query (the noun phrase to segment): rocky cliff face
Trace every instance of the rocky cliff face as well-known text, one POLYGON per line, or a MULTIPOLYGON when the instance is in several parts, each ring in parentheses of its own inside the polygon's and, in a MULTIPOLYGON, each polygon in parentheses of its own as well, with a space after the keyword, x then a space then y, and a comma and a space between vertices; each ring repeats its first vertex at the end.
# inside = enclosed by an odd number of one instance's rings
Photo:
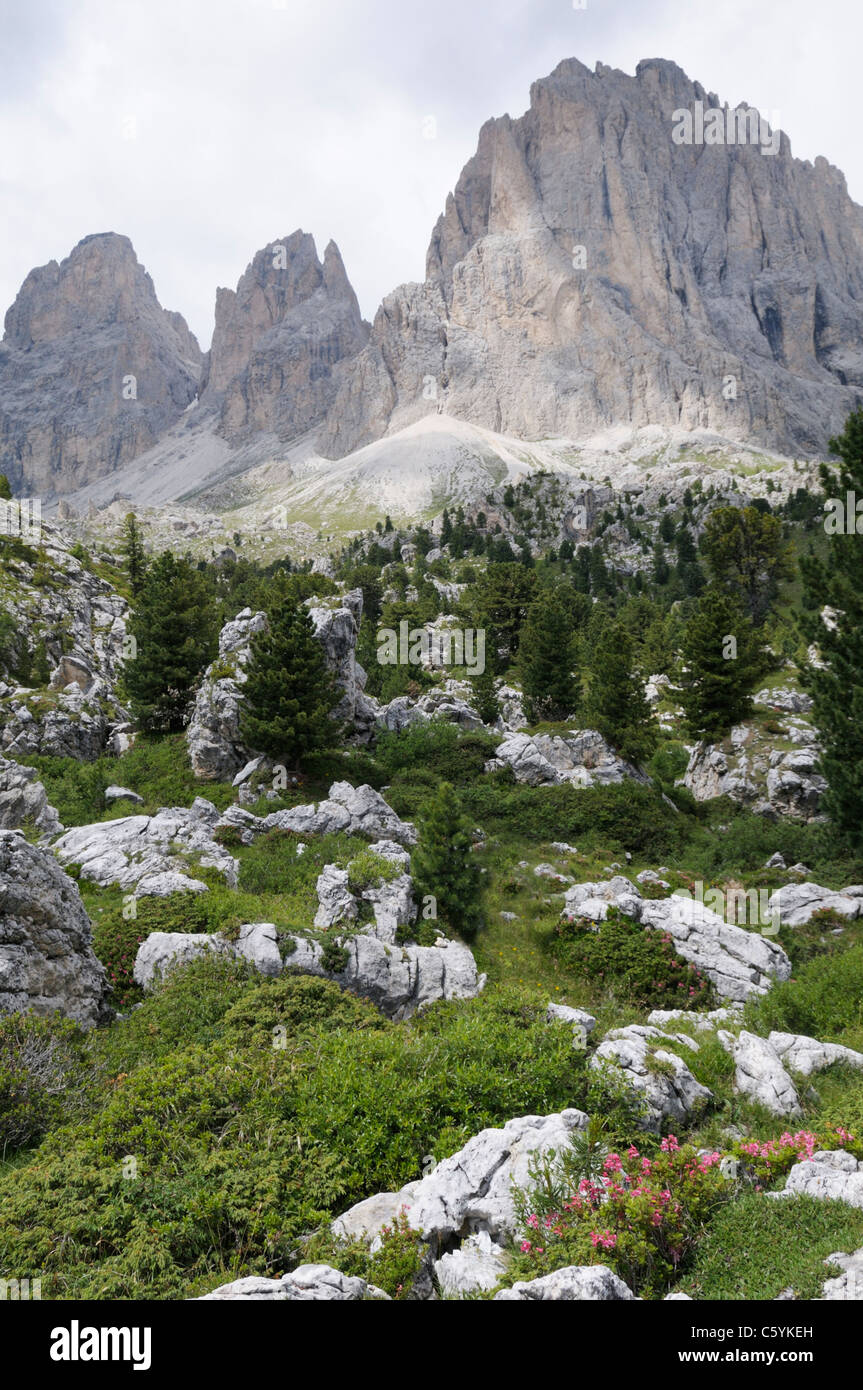
POLYGON ((202 356, 196 342, 181 315, 161 309, 151 280, 126 237, 109 233, 86 237, 60 265, 55 260, 30 272, 5 319, 5 336, 0 346, 0 471, 6 473, 16 493, 47 498, 73 490, 112 471, 149 448, 177 419, 196 394, 202 356))
POLYGON ((217 293, 215 330, 205 374, 202 405, 219 407, 220 431, 234 442, 256 431, 268 431, 287 441, 320 422, 335 397, 338 365, 358 353, 367 341, 368 334, 336 244, 330 241, 321 263, 312 236, 299 231, 258 251, 234 291, 220 288, 217 293))
POLYGON ((718 100, 669 61, 641 62, 634 77, 598 64, 595 72, 570 59, 532 88, 530 110, 521 118, 489 121, 432 235, 425 284, 401 286, 383 301, 368 345, 347 372, 324 432, 324 451, 336 457, 429 413, 441 412, 522 438, 581 437, 613 423, 703 427, 793 453, 821 451, 863 389, 863 211, 849 199, 843 175, 820 157, 814 164, 793 159, 787 138, 758 129, 758 143, 675 143, 681 110, 723 113, 718 100))

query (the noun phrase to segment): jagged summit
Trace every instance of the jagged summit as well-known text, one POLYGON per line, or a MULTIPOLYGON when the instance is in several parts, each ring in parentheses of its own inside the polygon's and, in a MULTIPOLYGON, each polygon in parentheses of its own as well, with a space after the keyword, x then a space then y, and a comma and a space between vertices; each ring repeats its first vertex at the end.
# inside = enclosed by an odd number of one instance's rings
POLYGON ((200 350, 182 315, 161 308, 152 282, 127 237, 111 232, 86 236, 62 262, 51 261, 29 273, 5 318, 5 335, 0 347, 0 470, 9 476, 13 488, 51 498, 105 475, 150 447, 184 410, 195 394, 201 362, 200 350))

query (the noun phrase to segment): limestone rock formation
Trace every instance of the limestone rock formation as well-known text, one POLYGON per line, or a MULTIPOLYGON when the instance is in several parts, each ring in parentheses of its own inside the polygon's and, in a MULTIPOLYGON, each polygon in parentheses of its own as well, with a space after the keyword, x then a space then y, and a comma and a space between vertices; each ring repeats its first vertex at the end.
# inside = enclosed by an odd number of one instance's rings
POLYGON ((199 865, 216 869, 230 887, 237 887, 238 863, 212 838, 220 814, 210 802, 197 797, 191 808, 162 808, 153 816, 135 815, 73 828, 59 838, 52 847, 62 865, 78 864, 81 877, 101 887, 116 885, 128 892, 152 891, 154 880, 167 873, 175 873, 178 886, 181 877, 194 883, 189 872, 190 858, 199 865))
POLYGON ((179 417, 195 396, 201 364, 200 349, 181 316, 161 309, 151 280, 126 237, 107 232, 85 237, 61 263, 54 261, 30 271, 5 319, 5 335, 0 346, 0 462, 16 494, 48 498, 70 492, 110 472, 148 449, 179 417))
POLYGON ((204 370, 201 405, 219 409, 219 430, 234 443, 256 431, 267 431, 282 440, 292 440, 320 422, 335 396, 338 366, 363 348, 369 335, 336 244, 330 241, 321 263, 312 236, 298 231, 258 251, 234 290, 218 289, 213 343, 204 370))
POLYGON ((58 1011, 86 1028, 109 1019, 107 975, 92 951, 90 922, 75 882, 65 874, 49 852, 29 844, 19 831, 0 830, 0 1012, 31 1012, 44 1017, 58 1011))
MULTIPOLYGON (((203 780, 232 779, 251 760, 253 752, 241 742, 240 717, 245 670, 250 658, 252 637, 267 626, 266 614, 245 609, 221 629, 218 658, 206 671, 196 694, 194 707, 187 731, 190 760, 196 775, 203 780)), ((367 737, 378 713, 378 705, 363 694, 367 676, 355 657, 362 607, 362 591, 354 590, 334 601, 309 600, 307 604, 326 662, 343 694, 332 712, 334 719, 350 726, 360 741, 367 737)))
POLYGON ((567 1266, 534 1280, 518 1282, 496 1294, 493 1301, 597 1301, 601 1300, 634 1301, 636 1297, 624 1282, 608 1266, 602 1265, 567 1266))
POLYGON ((648 780, 643 773, 619 757, 597 730, 572 730, 567 736, 538 734, 532 736, 522 733, 510 733, 495 751, 495 757, 486 764, 486 770, 510 766, 517 781, 531 786, 548 785, 566 782, 579 786, 608 785, 630 778, 644 782, 648 780))
POLYGON ((199 1301, 218 1300, 261 1301, 346 1301, 389 1300, 389 1295, 358 1277, 348 1276, 329 1266, 318 1264, 305 1264, 278 1279, 251 1276, 230 1282, 201 1297, 199 1301))
POLYGON ((16 829, 31 823, 44 837, 59 833, 63 828, 57 811, 48 801, 44 785, 38 780, 35 768, 25 767, 0 757, 0 829, 16 829))
POLYGON ((327 798, 319 803, 290 807, 260 818, 239 806, 230 807, 217 822, 216 829, 231 827, 242 831, 248 836, 247 843, 251 843, 256 835, 275 830, 288 831, 301 835, 347 834, 364 836, 372 840, 390 840, 409 847, 416 843, 417 833, 412 823, 401 820, 378 792, 370 786, 353 787, 349 782, 331 784, 327 798))
POLYGON ((518 120, 505 116, 488 121, 431 238, 425 283, 403 285, 383 300, 368 343, 346 372, 324 434, 324 451, 334 458, 426 415, 439 412, 525 439, 585 436, 614 423, 708 428, 737 439, 753 438, 788 453, 814 453, 853 408, 863 377, 863 221, 840 172, 820 157, 813 163, 793 159, 786 136, 750 126, 739 143, 676 143, 677 111, 714 108, 726 118, 720 102, 669 60, 642 61, 633 77, 598 63, 594 72, 572 58, 532 87, 530 109, 518 120))
POLYGON ((601 1071, 610 1068, 623 1076, 628 1086, 643 1103, 644 1111, 640 1123, 649 1131, 659 1132, 667 1120, 679 1125, 688 1122, 695 1107, 710 1100, 713 1093, 697 1081, 681 1058, 663 1046, 663 1042, 674 1041, 697 1052, 699 1043, 685 1033, 668 1034, 647 1025, 630 1025, 607 1033, 590 1060, 590 1067, 601 1071))

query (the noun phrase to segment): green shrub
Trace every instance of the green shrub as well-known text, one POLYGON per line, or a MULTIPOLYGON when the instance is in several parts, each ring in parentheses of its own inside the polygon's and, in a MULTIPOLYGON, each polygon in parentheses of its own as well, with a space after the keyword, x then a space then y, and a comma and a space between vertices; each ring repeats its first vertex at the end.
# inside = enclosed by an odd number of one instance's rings
POLYGON ((367 889, 379 887, 384 883, 394 881, 403 871, 403 866, 379 855, 370 848, 364 848, 348 865, 348 883, 351 893, 358 895, 367 889))
POLYGON ((398 733, 382 733, 378 738, 377 759, 389 776, 395 779, 417 767, 433 773, 437 780, 446 781, 458 786, 466 786, 482 775, 485 762, 493 756, 498 740, 486 733, 479 731, 462 733, 456 725, 443 721, 433 721, 427 724, 416 724, 398 733))
POLYGON ((601 843, 615 853, 631 852, 649 859, 658 860, 685 842, 687 827, 683 817, 666 804, 654 788, 630 781, 609 786, 580 789, 569 784, 533 788, 497 782, 491 776, 466 786, 461 793, 462 804, 475 821, 488 831, 506 830, 521 837, 549 840, 585 838, 586 843, 601 843))
POLYGON ((0 1018, 0 1155, 34 1143, 78 1109, 95 1074, 87 1054, 85 1035, 71 1022, 58 1016, 50 1018, 14 1014, 0 1018))
POLYGON ((772 1030, 802 1034, 825 1041, 840 1041, 844 1031, 863 1027, 863 945, 856 945, 839 954, 818 957, 801 966, 792 980, 775 985, 768 993, 746 1007, 747 1026, 764 1035, 772 1030))
POLYGON ((390 1026, 373 1005, 341 990, 336 984, 316 977, 287 972, 245 991, 223 1016, 221 1033, 228 1040, 244 1046, 262 1047, 273 1044, 277 1029, 284 1029, 285 1042, 293 1047, 297 1041, 324 1028, 328 1032, 340 1029, 381 1031, 390 1026))
POLYGON ((863 1245, 863 1213, 841 1202, 798 1196, 772 1201, 757 1193, 746 1194, 720 1211, 697 1246, 692 1268, 677 1288, 700 1300, 770 1300, 790 1287, 796 1300, 818 1299, 825 1280, 832 1274, 823 1261, 834 1251, 853 1251, 863 1245))
POLYGON ((600 989, 611 991, 618 998, 644 1009, 684 1007, 707 1008, 714 1003, 714 991, 710 981, 675 952, 673 940, 669 934, 646 928, 612 908, 605 919, 595 927, 581 918, 558 923, 550 942, 551 955, 568 969, 589 980, 600 989))

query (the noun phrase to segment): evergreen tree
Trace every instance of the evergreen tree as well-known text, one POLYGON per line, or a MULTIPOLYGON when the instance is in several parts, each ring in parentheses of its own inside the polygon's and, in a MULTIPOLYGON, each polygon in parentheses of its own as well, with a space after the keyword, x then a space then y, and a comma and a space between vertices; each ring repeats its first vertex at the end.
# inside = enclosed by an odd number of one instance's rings
MULTIPOLYGON (((486 629, 486 660, 502 670, 517 656, 520 632, 535 592, 536 574, 517 562, 491 564, 479 580, 475 588, 475 611, 482 615, 486 629)), ((478 621, 474 625, 479 627, 484 624, 478 621)))
POLYGON ((494 724, 500 713, 500 706, 496 693, 496 683, 492 664, 487 655, 483 672, 471 678, 472 696, 472 703, 483 723, 489 725, 494 724))
POLYGON ((761 625, 777 592, 779 580, 790 578, 792 572, 788 548, 783 539, 782 524, 779 518, 754 506, 744 508, 722 507, 715 509, 708 518, 701 544, 716 581, 739 598, 753 622, 761 625))
POLYGON ((120 551, 124 558, 133 597, 137 597, 140 593, 147 567, 146 556, 134 511, 125 516, 121 540, 120 551))
POLYGON ((663 546, 660 541, 654 545, 653 552, 653 579, 656 584, 661 586, 666 584, 669 578, 670 573, 663 546))
POLYGON ((419 819, 419 842, 411 857, 415 891, 420 899, 435 898, 438 920, 450 931, 471 939, 483 922, 483 877, 473 854, 470 823, 464 816, 455 791, 449 783, 442 782, 419 819))
POLYGON ((531 606, 521 632, 518 662, 526 716, 530 723, 565 719, 574 713, 580 701, 580 686, 576 666, 575 641, 568 610, 561 596, 555 591, 543 591, 531 606))
POLYGON ((308 608, 294 599, 285 596, 269 612, 269 629, 253 637, 241 710, 240 733, 248 746, 281 761, 289 768, 296 768, 306 755, 335 744, 338 729, 329 714, 340 698, 333 677, 326 665, 308 608))
POLYGON ((764 669, 764 653, 756 631, 737 600, 716 589, 708 589, 702 594, 685 628, 681 650, 683 667, 678 678, 680 688, 679 701, 685 712, 689 731, 697 738, 715 740, 727 733, 732 726, 751 716, 753 707, 752 686, 764 669))
POLYGON ((622 624, 614 621, 605 624, 593 648, 587 720, 626 759, 635 763, 642 763, 654 749, 657 737, 655 724, 645 695, 641 678, 634 668, 632 641, 622 624))
POLYGON ((31 679, 34 685, 40 687, 48 686, 51 676, 50 666, 44 639, 40 639, 36 644, 33 656, 31 679))
MULTIPOLYGON (((819 766, 829 785, 822 805, 840 839, 856 852, 863 850, 863 534, 858 529, 861 519, 853 517, 844 531, 828 534, 825 558, 803 557, 800 562, 806 607, 799 622, 805 638, 818 647, 824 668, 804 667, 803 681, 813 698, 813 719, 819 731, 823 751, 819 766), (825 605, 833 610, 829 627, 820 614, 825 605)), ((863 498, 863 408, 848 417, 842 434, 830 440, 830 450, 842 460, 837 471, 822 465, 821 478, 827 497, 841 499, 843 510, 849 493, 857 499, 863 498)))
POLYGON ((4 474, 0 473, 0 500, 8 501, 12 499, 12 491, 7 476, 4 474))
POLYGON ((173 731, 181 728, 194 685, 202 670, 214 657, 217 645, 217 628, 215 610, 206 580, 188 560, 166 552, 154 559, 143 580, 129 627, 129 633, 135 642, 135 654, 125 661, 123 681, 134 716, 144 730, 152 732, 173 731))

